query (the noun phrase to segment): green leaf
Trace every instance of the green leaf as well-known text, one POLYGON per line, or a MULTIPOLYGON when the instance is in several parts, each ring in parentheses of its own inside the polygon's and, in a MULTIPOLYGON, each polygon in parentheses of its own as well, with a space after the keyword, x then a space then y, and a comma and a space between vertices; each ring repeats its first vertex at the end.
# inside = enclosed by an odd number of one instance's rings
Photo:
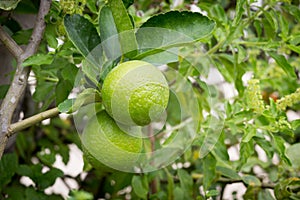
POLYGON ((261 186, 261 182, 257 177, 250 175, 246 175, 242 177, 243 182, 248 185, 253 186, 261 186))
POLYGON ((30 14, 37 14, 38 12, 38 10, 39 6, 34 2, 30 0, 21 0, 18 5, 14 11, 14 12, 30 14))
POLYGON ((180 11, 171 11, 164 14, 160 14, 152 17, 141 26, 137 31, 136 35, 139 47, 140 54, 135 58, 142 58, 162 51, 169 48, 176 46, 180 46, 197 41, 209 35, 215 27, 215 23, 213 21, 199 13, 195 13, 186 11, 178 12, 180 11))
POLYGON ((261 22, 259 20, 255 20, 253 24, 255 28, 257 35, 257 37, 261 37, 262 33, 262 31, 261 22))
POLYGON ((244 134, 242 138, 242 142, 246 143, 250 141, 256 134, 256 129, 252 127, 248 127, 244 132, 244 134))
POLYGON ((11 10, 16 8, 18 4, 21 0, 4 0, 0 1, 0 9, 7 10, 11 10))
POLYGON ((82 54, 82 55, 86 57, 97 45, 101 43, 101 41, 96 29, 93 24, 82 16, 76 14, 74 15, 66 15, 64 19, 64 25, 70 39, 76 47, 82 54))
POLYGON ((43 102, 41 101, 52 99, 52 98, 54 95, 53 88, 54 90, 55 84, 52 82, 39 81, 36 87, 36 89, 33 95, 33 99, 38 102, 43 102))
POLYGON ((105 6, 101 9, 99 17, 99 22, 100 34, 103 48, 108 59, 115 59, 120 56, 122 55, 121 50, 121 46, 119 40, 118 32, 114 19, 112 12, 109 6, 105 6))
POLYGON ((39 189, 43 190, 54 184, 56 180, 58 177, 62 177, 64 174, 61 170, 56 168, 53 168, 51 169, 45 173, 38 177, 37 186, 39 189))
POLYGON ((68 199, 69 200, 92 200, 94 199, 93 194, 90 193, 86 191, 80 190, 72 190, 70 193, 70 195, 68 199))
POLYGON ((47 44, 51 47, 55 49, 56 49, 58 45, 57 36, 58 38, 57 33, 56 26, 52 24, 47 24, 45 32, 45 37, 47 41, 47 44))
POLYGON ((32 166, 24 165, 24 164, 19 166, 17 172, 19 175, 26 176, 30 178, 35 182, 36 182, 37 178, 35 178, 41 174, 42 166, 41 164, 31 165, 32 166))
POLYGON ((293 67, 291 66, 283 55, 279 55, 273 52, 268 52, 269 54, 276 62, 286 73, 286 74, 292 78, 296 78, 296 75, 293 67))
POLYGON ((271 143, 264 138, 254 137, 253 139, 255 140, 256 144, 260 146, 265 152, 267 154, 268 158, 272 159, 274 153, 274 149, 271 143))
MULTIPOLYGON (((208 125, 210 126, 206 131, 205 129, 205 133, 200 136, 203 137, 203 140, 200 140, 199 144, 201 147, 199 151, 199 157, 202 158, 207 155, 210 151, 214 149, 217 143, 219 147, 222 144, 218 144, 218 143, 220 137, 222 132, 223 127, 222 120, 220 120, 212 116, 210 120, 208 120, 210 124, 208 125)), ((218 150, 215 151, 218 152, 218 150)), ((223 155, 224 157, 224 154, 223 155)))
POLYGON ((173 177, 170 172, 169 172, 167 168, 164 169, 166 170, 164 170, 167 176, 167 182, 168 180, 167 189, 169 199, 173 199, 174 197, 174 181, 173 177))
POLYGON ((12 37, 16 42, 17 44, 21 45, 25 44, 23 45, 27 45, 32 34, 32 29, 29 29, 25 30, 21 30, 13 34, 12 37))
POLYGON ((206 197, 210 197, 217 196, 219 195, 219 191, 217 190, 210 190, 206 193, 206 197))
POLYGON ((276 19, 275 17, 274 19, 274 15, 273 10, 268 11, 270 10, 266 11, 265 10, 264 14, 271 28, 271 31, 275 33, 277 32, 278 26, 276 19))
POLYGON ((297 53, 300 54, 300 46, 291 45, 287 45, 288 48, 297 53))
POLYGON ((217 161, 219 157, 222 161, 229 161, 229 158, 228 151, 227 147, 225 143, 225 135, 223 131, 219 138, 217 142, 214 147, 213 152, 215 153, 214 156, 215 154, 217 161))
POLYGON ((67 99, 63 102, 58 105, 58 108, 60 112, 73 112, 77 111, 80 107, 86 104, 94 103, 97 102, 101 102, 101 97, 99 91, 95 89, 91 88, 88 88, 79 93, 76 99, 67 99))
POLYGON ((45 164, 45 165, 52 166, 52 165, 56 160, 56 153, 52 151, 49 154, 48 152, 46 153, 44 149, 43 150, 37 153, 37 157, 41 160, 41 162, 45 164))
POLYGON ((192 196, 193 186, 193 180, 191 176, 187 171, 180 169, 178 171, 178 176, 180 183, 181 188, 183 189, 184 193, 187 197, 185 199, 191 196, 192 196))
POLYGON ((242 64, 240 63, 244 62, 247 57, 247 53, 245 49, 240 45, 237 46, 238 52, 238 64, 242 64))
POLYGON ((63 67, 63 69, 61 71, 61 75, 63 79, 67 80, 74 85, 74 82, 75 84, 77 73, 78 75, 79 68, 75 65, 71 63, 70 63, 63 67))
POLYGON ((285 144, 285 142, 283 138, 279 136, 273 135, 273 140, 275 147, 277 150, 281 159, 287 164, 291 166, 292 164, 288 157, 286 156, 286 152, 285 152, 286 150, 284 142, 285 144))
POLYGON ((58 110, 62 113, 68 113, 72 110, 73 104, 73 102, 76 100, 74 99, 67 99, 65 100, 58 105, 58 110))
POLYGON ((35 200, 46 199, 46 198, 48 199, 46 194, 44 192, 35 190, 33 187, 28 187, 27 189, 26 187, 25 194, 25 200, 35 200))
POLYGON ((66 99, 69 95, 73 88, 72 82, 71 84, 70 81, 66 80, 60 79, 56 86, 55 92, 56 98, 56 104, 58 105, 66 99))
POLYGON ((217 65, 217 66, 219 70, 226 79, 227 80, 231 82, 234 82, 232 81, 236 80, 235 73, 234 63, 234 59, 231 55, 227 54, 218 54, 216 58, 219 62, 222 65, 220 66, 217 65))
POLYGON ((36 54, 26 59, 22 64, 23 68, 24 67, 35 65, 42 65, 51 64, 53 62, 54 58, 54 56, 53 55, 45 54, 36 54))
POLYGON ((283 15, 278 15, 279 23, 281 31, 281 37, 285 40, 286 40, 289 34, 289 24, 283 15))
POLYGON ((127 8, 134 3, 134 0, 122 0, 125 7, 127 8))
POLYGON ((136 55, 137 51, 137 43, 133 28, 132 22, 122 1, 123 0, 109 0, 109 4, 113 16, 117 31, 118 31, 119 35, 118 35, 121 48, 123 55, 124 55, 128 57, 132 57, 136 55))
POLYGON ((18 168, 18 158, 16 154, 14 153, 10 153, 8 154, 4 154, 0 161, 0 190, 1 192, 1 188, 7 184, 11 181, 11 179, 17 170, 18 168))
POLYGON ((13 199, 22 199, 26 198, 24 196, 26 187, 24 186, 19 185, 15 185, 12 187, 7 187, 2 191, 3 193, 8 195, 9 199, 8 197, 7 199, 15 200, 13 199))
POLYGON ((84 90, 83 90, 77 97, 75 101, 73 106, 73 110, 75 111, 81 107, 82 105, 91 103, 100 102, 101 100, 101 98, 98 90, 92 88, 88 88, 84 90))
POLYGON ((218 4, 215 4, 211 6, 210 10, 211 16, 216 22, 222 24, 220 25, 226 26, 228 22, 228 18, 224 9, 222 5, 218 4))
POLYGON ((242 17, 242 16, 245 12, 244 8, 243 7, 246 2, 246 0, 237 0, 236 7, 236 14, 232 24, 233 27, 234 25, 234 27, 238 25, 239 24, 240 24, 242 17))
POLYGON ((0 99, 3 99, 5 96, 10 86, 11 85, 0 85, 0 99))
POLYGON ((35 164, 37 165, 30 165, 32 166, 25 165, 21 165, 18 170, 18 174, 23 175, 21 176, 26 176, 32 179, 32 180, 36 185, 39 190, 43 190, 54 184, 56 180, 58 177, 62 177, 64 174, 62 171, 56 168, 52 168, 48 171, 46 173, 42 173, 42 168, 44 167, 40 164, 35 164))
POLYGON ((294 144, 288 147, 286 153, 291 162, 293 166, 293 167, 298 168, 300 167, 300 157, 299 155, 300 143, 295 143, 297 144, 294 144))
POLYGON ((179 200, 186 199, 184 193, 185 192, 182 188, 178 187, 175 187, 174 192, 173 190, 174 200, 179 200))
MULTIPOLYGON (((89 81, 91 81, 93 85, 97 85, 99 81, 99 75, 101 71, 101 68, 100 68, 93 64, 93 62, 87 59, 86 59, 82 61, 82 70, 83 74, 87 77, 89 81)), ((104 66, 103 68, 105 68, 104 66)))
POLYGON ((258 200, 275 200, 273 196, 272 195, 269 190, 263 190, 259 192, 258 196, 258 200))
POLYGON ((203 158, 203 182, 204 190, 207 191, 211 185, 213 181, 216 176, 216 160, 212 154, 208 154, 207 156, 203 158))
POLYGON ((283 7, 289 14, 293 15, 298 22, 300 21, 300 11, 298 6, 290 4, 286 3, 288 4, 284 4, 283 7))
POLYGON ((240 160, 241 162, 240 167, 242 167, 242 165, 246 163, 248 159, 254 152, 254 148, 253 139, 252 139, 247 142, 241 142, 240 147, 240 160))
POLYGON ((59 145, 59 149, 58 151, 59 153, 62 157, 62 159, 65 165, 67 165, 69 161, 69 147, 67 145, 61 144, 59 145))
POLYGON ((295 200, 299 199, 300 181, 300 179, 295 177, 290 178, 284 179, 277 184, 276 185, 274 190, 275 196, 278 199, 291 199, 295 200))
POLYGON ((149 190, 147 181, 146 176, 142 177, 142 176, 135 175, 134 177, 133 175, 132 182, 132 186, 134 191, 137 196, 143 199, 147 199, 148 190, 149 190))
POLYGON ((86 5, 90 10, 91 11, 96 14, 98 11, 96 5, 98 2, 94 0, 87 0, 86 3, 86 5))
MULTIPOLYGON (((178 62, 179 58, 178 53, 178 47, 174 47, 176 48, 167 49, 169 50, 165 51, 148 56, 142 59, 142 60, 150 63, 157 66, 163 65, 167 63, 173 63, 178 62)), ((190 63, 188 63, 189 65, 190 67, 190 63)))
POLYGON ((223 176, 236 180, 240 180, 241 178, 238 174, 237 172, 232 169, 226 167, 218 166, 216 167, 216 171, 220 172, 223 176))

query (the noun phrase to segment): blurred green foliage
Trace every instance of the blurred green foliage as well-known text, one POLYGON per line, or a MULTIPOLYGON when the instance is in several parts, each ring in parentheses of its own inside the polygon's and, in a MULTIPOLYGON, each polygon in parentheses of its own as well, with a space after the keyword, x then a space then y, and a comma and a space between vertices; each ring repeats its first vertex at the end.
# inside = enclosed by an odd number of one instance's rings
MULTIPOLYGON (((198 101, 199 117, 199 130, 191 146, 171 165, 159 170, 148 173, 134 174, 114 171, 106 172, 94 168, 86 161, 83 171, 86 176, 79 175, 75 177, 65 174, 53 165, 59 155, 65 165, 69 162, 71 143, 81 148, 80 140, 71 117, 65 119, 53 118, 48 125, 40 124, 29 128, 18 134, 13 152, 5 154, 0 162, 0 199, 64 199, 58 194, 46 194, 45 189, 52 186, 58 178, 67 185, 67 178, 74 180, 78 185, 78 190, 71 190, 67 198, 76 200, 101 198, 114 199, 222 199, 227 185, 234 183, 243 183, 246 189, 243 199, 300 199, 299 185, 300 167, 297 150, 300 140, 299 119, 289 121, 287 112, 298 112, 300 99, 298 94, 300 59, 300 12, 298 0, 277 1, 273 0, 260 1, 250 0, 224 1, 179 1, 173 0, 151 1, 139 0, 133 1, 123 0, 125 6, 100 0, 66 0, 52 2, 52 7, 46 19, 47 27, 39 52, 24 62, 24 67, 31 66, 36 80, 35 91, 32 96, 35 114, 55 105, 65 112, 72 110, 72 106, 85 104, 86 97, 95 93, 95 89, 101 91, 101 85, 106 73, 110 70, 121 60, 141 58, 166 64, 188 80, 191 84, 198 101), (159 38, 171 39, 166 35, 155 35, 147 42, 159 45, 145 52, 124 53, 112 62, 105 63, 107 57, 112 56, 105 48, 95 52, 100 53, 99 60, 90 60, 91 64, 85 59, 99 43, 113 34, 147 25, 146 21, 152 18, 151 26, 160 27, 170 27, 177 31, 185 33, 190 31, 193 23, 197 31, 191 41, 182 43, 176 41, 159 49, 163 43, 156 43, 159 38), (187 14, 191 19, 182 22, 174 10, 185 11, 199 11, 208 17, 204 25, 197 21, 192 13, 187 14), (70 92, 79 81, 83 91, 74 105, 68 99, 70 92), (19 181, 25 176, 34 181, 31 186, 26 186, 19 181), (168 54, 163 50, 176 47, 177 56, 168 54), (217 83, 208 81, 213 69, 213 78, 222 77, 217 83), (94 65, 104 63, 102 78, 100 72, 94 65), (232 151, 236 150, 238 159, 234 159, 232 151), (83 77, 76 77, 79 70, 83 72, 83 77), (116 20, 120 16, 127 16, 120 21, 116 20), (115 19, 115 21, 100 21, 104 19, 115 19), (112 10, 105 14, 103 8, 112 10), (168 11, 169 15, 158 15, 168 11), (205 30, 198 29, 202 24, 205 30)), ((13 18, 0 16, 0 23, 9 31, 16 42, 21 45, 27 43, 32 30, 23 30, 13 18)), ((22 0, 12 12, 21 13, 37 13, 38 1, 22 0)), ((130 46, 121 36, 120 50, 141 44, 143 37, 132 32, 128 35, 130 46)), ((168 116, 168 123, 172 128, 178 121, 178 102, 171 98, 169 108, 173 111, 168 116)), ((3 84, 0 88, 0 98, 7 92, 7 86, 3 84)), ((157 147, 161 146, 161 138, 156 138, 155 143, 157 147)), ((236 188, 231 197, 234 197, 240 188, 236 188)), ((7 5, 0 4, 2 9, 7 5)))

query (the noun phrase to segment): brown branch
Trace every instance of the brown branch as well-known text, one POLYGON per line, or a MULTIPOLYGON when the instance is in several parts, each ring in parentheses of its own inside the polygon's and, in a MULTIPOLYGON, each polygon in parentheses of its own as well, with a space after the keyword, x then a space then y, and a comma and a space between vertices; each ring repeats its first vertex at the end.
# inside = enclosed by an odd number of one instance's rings
POLYGON ((23 52, 22 48, 7 34, 2 26, 0 26, 0 39, 5 46, 12 54, 16 59, 19 59, 21 55, 23 52))
POLYGON ((44 19, 45 17, 48 13, 49 12, 52 0, 41 0, 39 11, 33 31, 33 32, 31 36, 30 41, 26 48, 23 55, 21 56, 24 60, 29 57, 36 53, 36 52, 43 37, 43 35, 46 25, 44 19))
POLYGON ((9 137, 9 126, 10 126, 13 114, 19 102, 20 98, 25 91, 27 83, 28 76, 30 71, 30 67, 22 67, 22 62, 27 58, 35 54, 43 37, 44 30, 46 25, 44 19, 47 14, 50 10, 51 0, 40 0, 40 6, 33 32, 28 45, 23 53, 19 54, 20 50, 16 44, 12 39, 9 39, 8 34, 4 34, 0 35, 1 39, 10 51, 16 56, 17 62, 17 68, 13 80, 7 93, 1 105, 0 110, 0 158, 1 158, 5 148, 7 141, 9 137), (17 47, 17 50, 13 49, 17 47))

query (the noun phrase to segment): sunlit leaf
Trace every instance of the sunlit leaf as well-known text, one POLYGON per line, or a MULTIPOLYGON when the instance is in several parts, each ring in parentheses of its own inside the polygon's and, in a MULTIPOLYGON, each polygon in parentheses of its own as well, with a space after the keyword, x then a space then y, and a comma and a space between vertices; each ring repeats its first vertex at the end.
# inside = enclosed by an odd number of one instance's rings
POLYGON ((169 48, 176 46, 181 46, 201 39, 207 36, 211 33, 214 28, 215 24, 213 21, 199 13, 194 13, 186 11, 178 12, 180 11, 171 11, 166 13, 157 15, 151 18, 140 27, 137 31, 136 35, 140 53, 136 58, 142 58, 162 51, 169 48))

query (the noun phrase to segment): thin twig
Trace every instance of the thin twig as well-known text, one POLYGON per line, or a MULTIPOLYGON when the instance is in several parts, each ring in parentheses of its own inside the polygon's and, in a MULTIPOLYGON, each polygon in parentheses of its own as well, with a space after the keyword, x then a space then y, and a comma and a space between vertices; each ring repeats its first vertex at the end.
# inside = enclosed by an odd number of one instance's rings
MULTIPOLYGON (((40 6, 33 32, 28 45, 23 53, 20 54, 20 48, 9 36, 9 35, 2 32, 1 39, 8 49, 16 56, 17 64, 17 68, 13 80, 7 93, 1 104, 0 111, 0 159, 3 153, 10 134, 8 130, 10 126, 12 119, 13 114, 18 104, 21 97, 25 90, 30 69, 29 67, 23 67, 22 62, 27 58, 35 54, 43 37, 44 30, 46 25, 44 19, 47 14, 50 10, 51 0, 40 0, 40 6)), ((4 31, 3 29, 0 30, 4 31)))
POLYGON ((58 108, 55 108, 42 112, 30 117, 18 122, 14 123, 9 126, 8 131, 7 137, 9 138, 10 137, 17 132, 25 129, 46 119, 54 117, 58 115, 59 113, 59 112, 58 108))

